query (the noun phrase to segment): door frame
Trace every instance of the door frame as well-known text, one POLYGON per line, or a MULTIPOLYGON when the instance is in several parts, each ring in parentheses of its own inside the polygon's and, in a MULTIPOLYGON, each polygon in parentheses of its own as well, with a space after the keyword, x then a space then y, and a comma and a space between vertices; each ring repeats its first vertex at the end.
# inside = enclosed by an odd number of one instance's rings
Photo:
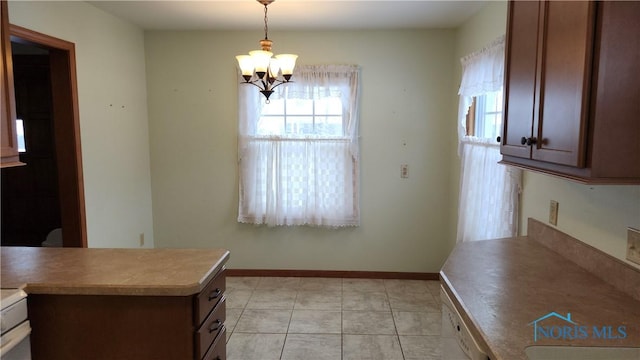
POLYGON ((78 98, 75 53, 75 44, 70 42, 15 25, 9 23, 9 30, 12 41, 45 48, 49 50, 49 58, 51 77, 53 126, 58 173, 59 194, 63 243, 63 247, 87 247, 86 217, 80 132, 78 98))

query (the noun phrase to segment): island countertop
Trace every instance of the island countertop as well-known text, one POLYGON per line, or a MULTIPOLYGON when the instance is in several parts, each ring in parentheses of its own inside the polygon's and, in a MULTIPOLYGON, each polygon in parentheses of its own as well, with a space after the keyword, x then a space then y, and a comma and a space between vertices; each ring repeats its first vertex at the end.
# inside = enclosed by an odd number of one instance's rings
POLYGON ((440 273, 441 279, 466 323, 471 325, 471 331, 493 360, 509 360, 526 359, 525 348, 534 345, 627 347, 640 347, 640 301, 621 291, 557 253, 528 237, 513 238, 459 243, 446 262, 440 273), (550 337, 539 336, 534 340, 535 325, 553 327, 550 337), (572 324, 554 316, 544 317, 553 312, 565 318, 569 312, 572 324))
POLYGON ((5 288, 23 288, 27 293, 36 294, 81 295, 124 295, 147 296, 186 296, 199 293, 203 288, 223 267, 229 257, 229 251, 222 249, 119 249, 85 248, 2 247, 0 251, 1 257, 1 274, 0 287, 5 288))

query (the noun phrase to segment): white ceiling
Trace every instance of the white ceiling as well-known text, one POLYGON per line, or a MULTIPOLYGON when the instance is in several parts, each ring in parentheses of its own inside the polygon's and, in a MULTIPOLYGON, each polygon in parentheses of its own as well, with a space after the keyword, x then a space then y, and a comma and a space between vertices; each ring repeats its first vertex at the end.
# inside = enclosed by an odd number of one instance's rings
MULTIPOLYGON (((421 28, 452 28, 460 25, 485 5, 486 1, 482 0, 460 1, 455 0, 441 1, 427 1, 423 0, 403 1, 357 0, 277 0, 268 7, 269 30, 328 30, 351 29, 398 29, 421 28)), ((263 30, 263 6, 255 0, 203 0, 197 1, 165 0, 89 1, 93 5, 128 21, 144 29, 155 30, 263 30)))

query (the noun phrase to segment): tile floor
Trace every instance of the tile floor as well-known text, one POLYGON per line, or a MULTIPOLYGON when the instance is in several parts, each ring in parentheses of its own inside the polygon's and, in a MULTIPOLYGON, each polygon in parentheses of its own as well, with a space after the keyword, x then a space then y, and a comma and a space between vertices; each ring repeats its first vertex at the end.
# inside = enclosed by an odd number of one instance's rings
POLYGON ((438 281, 360 279, 258 277, 227 277, 227 360, 415 360, 440 359, 440 333, 441 319, 438 281))

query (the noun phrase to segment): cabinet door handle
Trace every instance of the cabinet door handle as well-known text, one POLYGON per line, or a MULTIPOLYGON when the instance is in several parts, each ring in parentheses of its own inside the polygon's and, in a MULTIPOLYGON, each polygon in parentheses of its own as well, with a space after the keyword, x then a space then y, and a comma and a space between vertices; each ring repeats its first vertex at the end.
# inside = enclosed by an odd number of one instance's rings
POLYGON ((208 301, 210 301, 218 298, 220 295, 222 291, 221 289, 217 288, 209 294, 208 301))
POLYGON ((222 323, 220 319, 216 319, 209 327, 209 333, 212 333, 216 331, 221 328, 222 323))
POLYGON ((535 137, 531 137, 527 138, 528 137, 522 137, 521 140, 521 144, 524 145, 530 146, 536 144, 537 140, 535 137))
POLYGON ((501 138, 499 135, 496 139, 496 140, 499 144, 501 142, 501 138))

